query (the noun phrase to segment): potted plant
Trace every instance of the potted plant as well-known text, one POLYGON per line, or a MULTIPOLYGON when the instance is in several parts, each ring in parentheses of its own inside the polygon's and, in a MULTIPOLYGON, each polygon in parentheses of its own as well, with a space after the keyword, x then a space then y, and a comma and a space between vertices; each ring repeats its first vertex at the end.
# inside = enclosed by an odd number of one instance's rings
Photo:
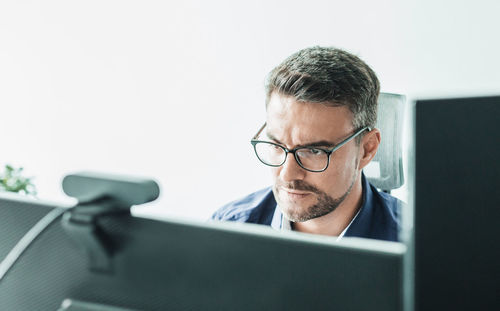
POLYGON ((23 176, 23 167, 15 168, 10 165, 5 165, 3 172, 0 172, 0 191, 5 191, 26 194, 35 196, 37 192, 35 186, 32 181, 33 178, 23 176))

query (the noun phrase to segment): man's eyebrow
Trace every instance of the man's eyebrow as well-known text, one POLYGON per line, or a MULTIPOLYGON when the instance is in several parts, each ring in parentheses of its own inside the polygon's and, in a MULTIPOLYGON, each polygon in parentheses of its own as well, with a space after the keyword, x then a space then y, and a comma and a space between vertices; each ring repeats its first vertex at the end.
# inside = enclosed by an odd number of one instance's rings
POLYGON ((336 145, 335 143, 329 141, 323 140, 319 141, 298 145, 294 148, 303 147, 328 147, 330 148, 336 145))
MULTIPOLYGON (((330 147, 330 148, 336 145, 336 143, 330 141, 322 140, 320 141, 318 141, 305 144, 301 144, 294 147, 294 148, 309 147, 330 147)), ((279 144, 283 145, 284 144, 271 134, 270 133, 266 133, 267 137, 271 140, 279 144)))
POLYGON ((279 144, 282 144, 282 142, 278 140, 275 136, 267 132, 266 133, 267 137, 271 140, 279 144))

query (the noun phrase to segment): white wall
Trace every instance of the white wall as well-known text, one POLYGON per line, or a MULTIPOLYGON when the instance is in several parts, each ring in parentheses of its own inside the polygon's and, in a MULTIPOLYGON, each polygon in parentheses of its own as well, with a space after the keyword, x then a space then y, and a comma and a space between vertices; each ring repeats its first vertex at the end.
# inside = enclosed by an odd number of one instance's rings
POLYGON ((500 44, 498 40, 500 1, 399 1, 245 1, 121 1, 98 0, 75 1, 62 0, 30 1, 0 0, 0 124, 2 131, 0 162, 25 167, 28 174, 34 176, 41 197, 58 200, 65 198, 60 189, 60 180, 65 173, 88 169, 155 177, 162 185, 161 199, 138 212, 160 215, 177 215, 204 219, 223 203, 270 184, 268 172, 254 157, 249 140, 264 120, 264 78, 271 69, 291 53, 310 45, 332 45, 346 49, 360 56, 378 72, 383 91, 405 93, 411 97, 456 96, 500 93, 500 44))

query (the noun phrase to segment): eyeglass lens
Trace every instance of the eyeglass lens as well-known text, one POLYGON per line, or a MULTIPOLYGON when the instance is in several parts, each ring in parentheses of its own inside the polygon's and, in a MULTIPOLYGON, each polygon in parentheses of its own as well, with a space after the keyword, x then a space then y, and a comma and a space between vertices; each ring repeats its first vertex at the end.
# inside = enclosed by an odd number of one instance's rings
MULTIPOLYGON (((311 170, 322 170, 328 165, 328 154, 324 151, 320 149, 310 148, 302 148, 296 150, 296 157, 304 168, 311 170)), ((286 150, 280 146, 270 143, 260 142, 255 145, 256 153, 261 161, 267 165, 276 166, 282 165, 286 159, 286 150)))

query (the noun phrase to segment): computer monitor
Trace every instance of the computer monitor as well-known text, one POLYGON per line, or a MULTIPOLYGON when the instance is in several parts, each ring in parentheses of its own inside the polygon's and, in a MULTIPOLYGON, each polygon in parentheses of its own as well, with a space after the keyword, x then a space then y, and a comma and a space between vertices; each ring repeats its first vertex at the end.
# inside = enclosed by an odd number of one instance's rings
MULTIPOLYGON (((90 269, 89 256, 77 241, 71 239, 64 227, 63 215, 68 209, 37 200, 0 195, 0 225, 3 235, 20 227, 24 231, 33 224, 33 219, 44 220, 47 225, 18 257, 0 281, 0 310, 244 310, 402 310, 402 263, 405 246, 399 243, 348 238, 338 242, 333 238, 289 232, 278 232, 264 226, 236 223, 206 223, 164 219, 160 220, 135 217, 127 213, 99 216, 97 224, 111 246, 109 270, 100 271, 90 269)), ((1 240, 8 248, 17 243, 21 235, 15 234, 1 240)))
POLYGON ((414 249, 409 249, 409 254, 414 253, 414 266, 415 290, 414 303, 415 311, 440 310, 499 310, 500 276, 499 252, 500 220, 500 137, 498 127, 500 123, 500 96, 489 97, 455 98, 417 101, 414 108, 415 141, 414 220, 414 249))
POLYGON ((5 192, 0 194, 1 201, 0 208, 0 263, 4 259, 29 230, 47 214, 53 209, 53 204, 46 202, 39 202, 39 204, 32 204, 37 207, 31 208, 23 208, 19 209, 13 208, 9 208, 8 206, 22 204, 26 201, 26 199, 16 194, 5 192), (22 203, 14 203, 19 200, 22 203))

